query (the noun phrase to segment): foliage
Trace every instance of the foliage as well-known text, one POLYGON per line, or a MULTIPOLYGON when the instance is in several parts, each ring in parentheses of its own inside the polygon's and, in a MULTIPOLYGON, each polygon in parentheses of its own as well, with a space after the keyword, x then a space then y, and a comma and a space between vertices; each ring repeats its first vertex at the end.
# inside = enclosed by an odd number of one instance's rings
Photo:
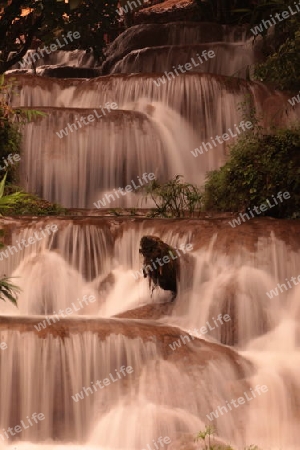
POLYGON ((13 155, 20 155, 21 134, 20 127, 25 123, 30 121, 37 116, 45 114, 36 110, 17 109, 12 107, 11 98, 15 88, 15 83, 14 79, 5 77, 2 73, 0 76, 0 172, 5 168, 7 175, 7 182, 17 182, 17 165, 15 160, 13 164, 4 164, 10 154, 13 158, 13 155))
POLYGON ((261 134, 263 128, 260 124, 264 117, 259 117, 258 118, 253 96, 250 92, 249 94, 244 95, 244 100, 238 104, 237 110, 238 110, 244 122, 250 121, 252 125, 252 128, 244 132, 244 136, 261 134))
POLYGON ((19 287, 11 283, 10 278, 6 277, 4 277, 0 279, 0 299, 4 301, 8 300, 16 306, 17 306, 17 295, 20 291, 19 287))
POLYGON ((261 26, 261 30, 255 38, 259 36, 264 39, 260 44, 260 48, 264 55, 266 60, 261 63, 256 65, 254 69, 254 78, 261 81, 272 84, 276 89, 295 90, 300 90, 300 14, 290 14, 288 19, 280 20, 276 19, 276 14, 288 11, 289 5, 293 12, 297 12, 294 0, 289 0, 285 1, 281 0, 246 0, 242 1, 218 0, 195 0, 197 5, 199 20, 206 21, 214 21, 224 23, 237 23, 247 25, 250 37, 253 34, 249 31, 257 25, 261 26), (272 28, 272 32, 268 26, 262 26, 262 21, 270 20, 272 16, 275 20, 275 24, 272 28))
POLYGON ((206 426, 204 430, 199 432, 196 437, 194 441, 198 441, 201 439, 204 445, 203 450, 233 450, 233 448, 229 445, 211 445, 211 437, 215 434, 215 430, 213 426, 206 426))
POLYGON ((251 445, 244 449, 247 450, 260 450, 258 446, 253 444, 251 445))
POLYGON ((254 131, 240 138, 231 150, 229 159, 223 167, 209 173, 205 187, 204 201, 205 209, 221 211, 241 211, 254 206, 261 206, 267 199, 271 200, 273 195, 280 191, 289 191, 292 200, 285 200, 274 208, 267 210, 265 214, 277 217, 288 217, 300 210, 300 126, 289 129, 280 129, 269 135, 254 131))
POLYGON ((265 82, 272 83, 276 88, 284 90, 300 90, 300 25, 299 29, 292 38, 288 38, 279 48, 276 52, 269 56, 265 62, 257 65, 255 69, 255 78, 265 82))
POLYGON ((5 175, 1 182, 0 183, 0 216, 3 212, 3 210, 5 210, 13 208, 18 202, 23 200, 27 195, 27 194, 20 192, 15 192, 8 195, 4 195, 4 191, 7 174, 5 174, 5 175))
MULTIPOLYGON (((280 20, 275 19, 276 23, 272 28, 272 33, 270 36, 270 29, 263 27, 261 34, 264 39, 264 44, 263 49, 266 57, 266 61, 257 65, 254 71, 254 75, 256 79, 272 84, 279 89, 295 90, 300 88, 300 78, 299 74, 300 62, 299 50, 300 46, 300 13, 289 15, 288 19, 280 20)), ((250 17, 250 25, 258 24, 263 20, 269 20, 271 13, 274 18, 276 13, 281 13, 288 10, 289 5, 294 13, 296 12, 293 0, 284 1, 278 0, 264 0, 260 5, 255 8, 254 12, 250 17)))
POLYGON ((64 34, 68 31, 78 31, 80 34, 80 38, 73 44, 73 48, 78 48, 87 50, 92 49, 97 60, 103 56, 103 50, 106 45, 106 39, 110 39, 110 37, 115 37, 115 30, 118 26, 118 17, 117 12, 118 0, 110 0, 109 2, 106 0, 82 0, 78 8, 74 8, 69 15, 67 23, 65 21, 63 28, 64 34))
MULTIPOLYGON (((13 108, 11 104, 11 95, 15 88, 15 84, 14 79, 8 78, 0 74, 0 150, 1 164, 3 159, 5 160, 10 153, 12 155, 20 153, 21 132, 20 126, 34 119, 35 117, 44 115, 44 113, 35 110, 17 109, 13 108)), ((4 210, 11 215, 51 215, 64 213, 66 211, 59 206, 40 199, 34 196, 19 192, 12 187, 11 183, 16 181, 16 172, 17 166, 15 163, 6 167, 6 172, 0 184, 0 213, 4 210), (7 180, 11 184, 5 188, 8 195, 4 196, 4 187, 7 180)))
POLYGON ((67 215, 67 210, 59 205, 52 203, 33 195, 27 194, 22 198, 17 199, 14 204, 7 210, 7 214, 11 216, 42 216, 63 215, 67 215))
POLYGON ((12 95, 15 91, 16 87, 16 82, 14 78, 10 77, 6 77, 3 73, 0 77, 0 127, 4 126, 6 122, 11 124, 15 123, 20 124, 24 124, 33 120, 37 116, 43 116, 46 114, 36 110, 30 110, 18 108, 13 108, 12 103, 12 95))
MULTIPOLYGON (((11 283, 10 279, 4 275, 0 280, 0 299, 4 301, 8 300, 17 306, 17 295, 20 291, 20 288, 11 283)), ((0 237, 2 238, 4 234, 4 230, 0 230, 0 237)), ((0 248, 4 248, 4 243, 0 242, 0 248)))
MULTIPOLYGON (((0 159, 0 166, 6 160, 9 154, 13 155, 20 152, 21 135, 17 125, 14 121, 17 114, 10 105, 10 95, 9 93, 12 88, 12 82, 6 83, 5 82, 3 74, 0 78, 0 159)), ((16 165, 14 164, 7 167, 8 175, 8 181, 12 181, 15 180, 16 169, 16 165)))
POLYGON ((6 214, 13 216, 16 215, 44 216, 55 215, 59 215, 66 214, 66 209, 56 204, 51 203, 45 200, 39 198, 33 195, 27 194, 22 192, 16 191, 13 186, 9 186, 5 189, 9 192, 4 196, 5 185, 6 179, 7 174, 6 173, 0 184, 0 216, 5 210, 6 214))
MULTIPOLYGON (((20 291, 20 288, 16 286, 11 283, 9 278, 4 275, 0 280, 0 299, 4 301, 8 300, 17 306, 17 295, 20 291)), ((4 230, 0 230, 0 237, 3 238, 4 234, 4 230)), ((0 249, 4 247, 4 246, 3 242, 0 242, 0 249)))
POLYGON ((213 448, 211 445, 211 436, 213 436, 215 432, 215 430, 213 426, 206 426, 204 430, 199 432, 196 437, 195 440, 196 441, 202 440, 205 446, 204 449, 207 450, 213 450, 213 448), (206 442, 206 438, 208 438, 207 440, 206 442))
MULTIPOLYGON (((271 34, 269 28, 262 26, 262 31, 257 34, 263 38, 260 47, 266 59, 263 63, 258 64, 254 69, 254 78, 261 81, 272 84, 278 89, 293 90, 300 90, 300 13, 289 15, 289 19, 279 20, 275 19, 276 23, 272 28, 271 34)), ((289 5, 295 13, 295 0, 245 0, 241 1, 235 0, 195 0, 199 14, 199 20, 206 21, 214 21, 224 23, 233 23, 246 24, 250 35, 250 29, 258 25, 262 25, 263 20, 270 21, 271 17, 275 18, 277 13, 281 13, 288 10, 289 5)))
POLYGON ((156 180, 153 181, 144 187, 145 194, 152 199, 156 205, 156 209, 153 214, 154 216, 173 217, 182 217, 193 214, 198 210, 200 210, 202 197, 200 190, 198 187, 192 184, 181 181, 182 175, 176 175, 175 178, 165 183, 161 184, 156 180))
MULTIPOLYGON (((3 170, 5 166, 5 162, 10 154, 12 155, 16 155, 19 153, 21 138, 21 136, 16 126, 15 126, 8 122, 4 122, 2 127, 0 124, 0 175, 3 170)), ((8 174, 8 182, 17 181, 17 164, 9 164, 6 169, 8 174)))
MULTIPOLYGON (((204 445, 204 446, 203 450, 234 450, 232 446, 226 444, 224 445, 211 445, 211 437, 215 434, 215 430, 213 426, 205 426, 205 429, 197 434, 195 441, 199 441, 201 439, 204 445)), ((245 448, 244 450, 261 450, 255 445, 251 445, 246 447, 245 448)))
POLYGON ((113 28, 117 26, 117 0, 84 0, 78 1, 74 0, 70 3, 54 0, 15 0, 11 3, 0 2, 0 50, 1 54, 0 67, 0 73, 4 73, 23 58, 31 46, 55 44, 57 38, 69 32, 79 32, 80 38, 68 43, 63 49, 70 50, 77 48, 88 50, 93 49, 96 57, 102 56, 102 50, 105 45, 105 39, 110 35, 113 28))

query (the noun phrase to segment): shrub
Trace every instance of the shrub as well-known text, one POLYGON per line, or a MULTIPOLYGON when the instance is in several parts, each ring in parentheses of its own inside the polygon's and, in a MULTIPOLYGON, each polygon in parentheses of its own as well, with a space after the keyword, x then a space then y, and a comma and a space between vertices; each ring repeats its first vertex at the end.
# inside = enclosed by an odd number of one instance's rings
POLYGON ((0 215, 2 215, 3 211, 5 211, 9 209, 14 208, 17 203, 17 202, 21 201, 25 198, 26 198, 27 194, 20 192, 15 192, 11 193, 8 195, 4 195, 6 178, 7 178, 7 174, 5 174, 4 178, 1 180, 0 185, 0 215))
MULTIPOLYGON (((8 300, 17 306, 17 294, 21 291, 18 287, 12 284, 9 278, 4 275, 4 276, 0 278, 0 299, 4 301, 8 300)), ((0 211, 9 207, 13 206, 17 199, 22 198, 23 194, 17 192, 10 195, 4 196, 4 191, 6 178, 6 174, 3 179, 0 183, 0 211)), ((2 238, 4 234, 3 230, 0 230, 0 237, 2 238)), ((0 241, 0 248, 4 248, 3 242, 0 241)))
POLYGON ((286 39, 286 42, 281 45, 277 52, 275 52, 267 58, 265 62, 257 65, 254 72, 255 78, 261 81, 273 84, 276 88, 284 90, 296 90, 300 89, 300 30, 295 33, 294 37, 286 39))
POLYGON ((35 110, 17 109, 13 108, 11 104, 11 97, 15 87, 15 80, 10 78, 8 80, 4 75, 0 75, 0 167, 0 177, 3 169, 5 169, 7 176, 7 183, 17 182, 17 163, 5 165, 4 160, 7 160, 8 155, 20 154, 21 138, 22 138, 21 129, 22 124, 30 121, 37 116, 46 115, 43 113, 35 110))
POLYGON ((300 125, 291 129, 278 130, 274 135, 266 135, 254 132, 243 137, 232 147, 229 159, 223 167, 208 174, 205 187, 204 202, 205 209, 221 211, 245 211, 248 207, 259 206, 278 192, 288 191, 292 199, 281 202, 276 208, 268 209, 265 214, 277 217, 287 217, 297 213, 300 209, 300 125))
POLYGON ((154 201, 156 208, 153 212, 153 216, 174 217, 182 217, 193 214, 198 210, 200 210, 202 196, 199 188, 192 184, 181 181, 182 175, 176 175, 175 178, 161 185, 156 179, 144 187, 144 190, 147 196, 149 196, 154 201))
MULTIPOLYGON (((8 154, 16 154, 20 152, 21 134, 18 127, 18 123, 16 119, 18 115, 18 111, 13 109, 10 104, 10 92, 12 88, 12 83, 6 83, 3 74, 0 78, 0 164, 7 172, 9 182, 16 181, 16 164, 6 166, 5 168, 4 160, 7 160, 8 154)), ((0 175, 2 170, 1 168, 0 175)))
POLYGON ((67 210, 59 205, 47 201, 39 198, 33 195, 28 194, 26 197, 18 199, 11 208, 7 210, 7 214, 11 216, 20 216, 18 215, 27 216, 44 216, 63 215, 67 215, 67 210))

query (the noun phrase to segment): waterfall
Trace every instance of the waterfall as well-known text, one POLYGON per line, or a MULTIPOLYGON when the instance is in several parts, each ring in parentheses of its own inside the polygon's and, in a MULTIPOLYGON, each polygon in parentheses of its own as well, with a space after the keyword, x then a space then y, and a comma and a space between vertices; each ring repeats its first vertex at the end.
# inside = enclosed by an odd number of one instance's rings
MULTIPOLYGON (((23 142, 23 170, 22 185, 27 190, 66 207, 93 208, 93 204, 107 195, 114 189, 125 188, 131 181, 145 172, 154 174, 161 182, 180 174, 193 183, 202 185, 206 172, 220 167, 237 135, 234 131, 242 119, 242 113, 239 109, 247 94, 251 95, 259 112, 269 108, 270 115, 264 114, 265 122, 270 117, 277 122, 283 123, 296 117, 298 112, 292 110, 288 116, 282 106, 284 95, 274 92, 259 84, 247 83, 241 80, 223 79, 210 75, 196 74, 186 74, 158 87, 154 83, 158 78, 153 75, 111 76, 86 81, 72 80, 65 87, 65 80, 52 80, 39 78, 35 87, 28 81, 28 76, 21 75, 17 77, 23 86, 19 96, 15 96, 15 102, 42 110, 46 116, 26 125, 23 142), (116 102, 118 109, 108 112, 101 120, 97 118, 105 106, 116 102), (229 142, 220 142, 215 138, 230 130, 233 137, 229 142), (192 153, 201 146, 210 150, 195 158, 192 153), (79 121, 92 114, 95 122, 84 125, 79 121), (194 92, 199 101, 190 102, 194 92)), ((115 199, 113 206, 106 201, 106 207, 136 207, 141 205, 137 196, 131 194, 115 199)))
POLYGON ((165 46, 135 50, 123 57, 123 59, 117 62, 111 70, 111 74, 118 73, 157 73, 168 72, 174 67, 178 69, 178 60, 183 67, 186 62, 192 63, 190 69, 192 72, 207 73, 211 73, 228 76, 238 76, 245 79, 250 68, 259 57, 255 55, 251 42, 247 43, 228 43, 222 42, 222 43, 172 46, 165 46), (206 60, 200 55, 206 50, 214 51, 214 57, 206 60), (227 63, 230 59, 230 64, 227 63))
MULTIPOLYGON (((228 131, 235 129, 253 105, 266 131, 271 126, 283 126, 299 119, 299 108, 288 108, 288 96, 261 83, 248 81, 249 67, 261 58, 259 46, 248 37, 246 28, 183 22, 172 24, 148 24, 131 27, 115 40, 107 51, 107 59, 101 69, 105 75, 91 79, 59 79, 16 72, 12 97, 14 106, 40 110, 43 114, 24 126, 20 170, 21 188, 65 207, 81 210, 79 216, 1 218, 6 248, 0 250, 1 269, 20 289, 17 307, 8 302, 0 302, 0 449, 37 450, 147 450, 199 448, 194 436, 207 425, 215 426, 216 434, 211 443, 218 445, 229 443, 237 450, 254 443, 264 450, 297 450, 299 414, 299 303, 300 285, 292 284, 292 277, 299 277, 300 252, 297 221, 280 221, 263 218, 251 220, 233 229, 223 214, 213 219, 207 214, 199 219, 153 219, 135 216, 118 217, 117 208, 138 208, 148 206, 140 192, 148 174, 163 182, 181 174, 185 181, 202 186, 207 172, 222 166, 236 137, 194 157, 192 151, 228 131), (142 271, 143 262, 139 249, 141 237, 156 236, 175 249, 180 267, 177 298, 171 303, 171 293, 158 288, 151 292, 142 271), (167 78, 166 74, 204 50, 215 50, 215 57, 193 71, 167 78), (179 248, 192 244, 192 251, 180 253, 179 248), (169 446, 157 443, 159 438, 167 438, 169 446), (104 216, 104 208, 114 212, 115 216, 104 216), (46 232, 55 224, 56 232, 46 232)), ((76 65, 98 71, 92 55, 77 51, 58 53, 38 62, 37 74, 76 65)))
POLYGON ((108 112, 105 120, 79 127, 80 117, 99 114, 96 110, 43 109, 47 115, 38 121, 38 126, 34 123, 28 124, 24 133, 23 184, 27 191, 35 193, 50 201, 59 203, 67 207, 94 208, 100 199, 102 207, 138 207, 141 203, 138 188, 142 187, 137 179, 150 172, 161 181, 166 181, 179 173, 187 178, 191 176, 194 182, 203 182, 208 166, 208 161, 205 157, 200 169, 194 165, 189 149, 196 147, 197 137, 187 122, 177 113, 161 103, 142 100, 132 105, 124 105, 123 110, 108 112), (123 188, 132 183, 132 191, 125 194, 112 190, 123 188), (163 126, 160 121, 162 117, 166 120, 163 126), (33 148, 31 142, 37 142, 33 148), (64 129, 67 136, 61 133, 64 129))
MULTIPOLYGON (((15 231, 11 238, 11 245, 49 224, 58 223, 57 233, 7 259, 6 272, 16 277, 14 282, 22 288, 17 315, 15 306, 1 303, 1 312, 7 316, 0 320, 1 342, 9 343, 8 349, 0 351, 0 368, 1 386, 6 386, 0 407, 0 417, 2 429, 19 424, 34 412, 44 414, 46 419, 22 431, 22 440, 48 445, 50 441, 86 443, 86 447, 138 449, 163 435, 175 440, 191 437, 207 423, 209 414, 233 399, 246 395, 251 399, 239 417, 239 411, 231 411, 217 419, 218 436, 239 446, 246 441, 292 449, 297 439, 297 420, 289 403, 289 384, 299 390, 296 361, 300 358, 297 351, 298 331, 295 316, 299 288, 292 289, 270 300, 266 293, 294 272, 296 277, 300 259, 299 251, 290 251, 288 244, 277 237, 271 221, 264 221, 270 237, 253 237, 252 250, 246 246, 225 254, 223 248, 230 239, 224 220, 222 233, 201 226, 196 232, 192 221, 184 221, 185 233, 175 227, 170 228, 169 221, 136 220, 132 225, 125 218, 113 226, 110 219, 104 220, 100 226, 96 217, 89 222, 79 218, 73 223, 68 219, 44 219, 15 231), (143 332, 134 320, 112 319, 113 315, 147 304, 153 307, 169 300, 158 291, 150 299, 146 280, 133 278, 133 272, 139 270, 141 263, 138 251, 140 237, 149 234, 156 235, 178 249, 181 244, 194 243, 194 249, 183 264, 184 270, 180 281, 178 298, 172 314, 154 322, 144 322, 143 332), (208 322, 213 329, 201 337, 216 355, 204 363, 207 350, 195 340, 184 341, 180 337, 187 330, 199 338, 198 330, 208 322), (133 368, 133 374, 113 382, 102 391, 93 389, 93 382, 107 378, 122 366, 133 368), (230 326, 214 322, 219 313, 230 316, 230 326), (256 385, 266 385, 269 391, 254 399, 256 385), (187 368, 176 353, 183 352, 192 362, 187 368), (71 398, 82 391, 85 386, 87 394, 77 402, 71 398), (96 301, 80 304, 85 296, 95 295, 96 301), (147 425, 146 429, 135 426, 138 418, 147 425), (224 344, 235 345, 235 353, 227 348, 224 344), (170 348, 179 340, 181 348, 170 348), (257 428, 257 414, 262 416, 257 428), (279 427, 280 420, 284 421, 284 427, 279 427), (87 326, 89 331, 78 331, 87 326), (198 363, 202 368, 200 378, 198 363)), ((296 237, 291 226, 289 234, 291 241, 296 237)))

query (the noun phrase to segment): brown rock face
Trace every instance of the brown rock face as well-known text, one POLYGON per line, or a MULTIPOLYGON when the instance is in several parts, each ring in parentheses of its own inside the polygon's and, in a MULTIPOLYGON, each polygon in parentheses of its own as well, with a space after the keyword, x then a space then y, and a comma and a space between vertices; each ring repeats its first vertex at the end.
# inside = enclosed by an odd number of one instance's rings
POLYGON ((39 71, 40 74, 47 77, 62 78, 93 78, 101 76, 101 70, 96 68, 82 67, 65 66, 61 67, 45 66, 44 68, 40 68, 39 71))
POLYGON ((134 20, 135 23, 166 23, 174 21, 194 20, 197 15, 197 4, 192 0, 167 0, 165 1, 154 5, 148 8, 142 9, 135 15, 134 20))
MULTIPOLYGON (((10 415, 7 427, 11 424, 19 424, 23 417, 20 411, 25 399, 31 402, 29 406, 34 412, 33 405, 47 417, 51 419, 50 432, 47 427, 32 434, 30 440, 34 442, 50 438, 63 441, 85 441, 89 423, 89 411, 93 411, 94 405, 101 402, 103 415, 107 412, 123 394, 133 398, 137 391, 136 385, 144 389, 145 378, 151 380, 149 387, 155 396, 160 383, 167 383, 165 372, 166 367, 173 373, 182 375, 196 383, 205 378, 207 385, 216 365, 232 367, 226 385, 229 390, 228 395, 235 396, 231 386, 240 388, 242 392, 248 387, 247 376, 252 373, 251 364, 232 349, 191 337, 186 333, 175 327, 144 320, 139 320, 88 318, 61 318, 59 322, 52 323, 39 331, 35 328, 41 321, 41 317, 6 317, 0 317, 0 335, 5 337, 8 347, 4 352, 0 350, 1 365, 7 365, 7 371, 2 370, 0 379, 4 392, 11 392, 10 415), (87 395, 82 401, 73 402, 71 396, 91 385, 91 381, 102 380, 115 372, 121 365, 134 367, 134 372, 117 383, 112 383, 104 390, 87 395), (86 425, 80 430, 72 425, 79 419, 86 425), (41 392, 40 396, 27 397, 27 392, 41 392), (96 359, 86 357, 92 349, 96 359), (40 406, 42 399, 46 405, 42 411, 40 406), (175 341, 181 345, 176 348, 175 341), (25 363, 34 360, 34 364, 25 363)), ((208 403, 204 405, 203 413, 212 409, 208 395, 208 403)), ((202 399, 199 403, 199 415, 202 404, 202 399)), ((179 402, 181 395, 177 389, 179 402)))
POLYGON ((165 45, 192 45, 196 43, 223 41, 225 32, 221 25, 212 23, 177 22, 165 24, 153 23, 142 24, 134 26, 125 30, 121 35, 116 38, 106 51, 106 60, 102 67, 102 71, 103 75, 111 73, 111 70, 117 62, 132 51, 140 49, 157 47, 165 45))
POLYGON ((204 367, 209 361, 221 359, 226 359, 233 365, 238 379, 244 379, 245 375, 244 369, 248 370, 251 369, 251 364, 232 349, 214 343, 210 343, 201 339, 195 338, 175 327, 158 323, 154 321, 122 319, 117 318, 107 319, 100 318, 94 319, 80 317, 72 320, 66 318, 62 318, 57 322, 51 321, 51 324, 37 331, 34 325, 38 325, 41 321, 40 317, 35 318, 31 317, 14 317, 0 316, 0 332, 11 330, 22 334, 33 333, 37 339, 46 339, 51 336, 63 340, 77 334, 82 334, 88 332, 98 335, 100 341, 103 341, 111 335, 121 335, 129 339, 134 339, 139 338, 145 343, 149 341, 153 342, 154 337, 156 343, 158 354, 164 359, 177 362, 188 359, 191 364, 195 364, 204 367), (185 344, 173 351, 169 345, 180 339, 185 344))
POLYGON ((175 249, 165 243, 155 236, 143 236, 139 245, 141 246, 140 252, 144 258, 144 265, 143 269, 144 277, 149 279, 149 287, 153 286, 152 292, 155 287, 160 287, 164 290, 171 291, 173 295, 172 301, 176 298, 177 292, 177 282, 179 275, 180 266, 177 258, 175 249))
POLYGON ((174 307, 174 303, 167 302, 167 303, 152 304, 148 304, 132 310, 126 311, 115 316, 117 318, 137 319, 148 320, 157 320, 163 317, 171 314, 174 307))

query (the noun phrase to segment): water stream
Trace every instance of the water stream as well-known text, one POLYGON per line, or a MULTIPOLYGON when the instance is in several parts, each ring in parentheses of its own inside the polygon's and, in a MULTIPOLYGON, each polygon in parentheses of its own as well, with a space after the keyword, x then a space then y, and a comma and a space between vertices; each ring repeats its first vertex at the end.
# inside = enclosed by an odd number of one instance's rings
MULTIPOLYGON (((300 256, 299 236, 291 224, 266 219, 260 227, 255 219, 247 228, 249 236, 245 239, 244 228, 232 229, 225 219, 175 221, 89 217, 80 218, 24 219, 3 221, 9 232, 5 243, 16 248, 1 256, 1 272, 12 277, 21 290, 17 308, 7 303, 0 303, 0 343, 6 343, 8 348, 0 348, 0 447, 21 450, 92 450, 157 450, 159 436, 170 438, 169 450, 197 448, 193 437, 206 425, 215 424, 218 443, 229 442, 237 449, 256 443, 264 450, 297 450, 300 399, 299 306, 300 283, 270 297, 266 294, 291 278, 299 276, 300 256), (158 289, 151 296, 147 281, 141 275, 140 238, 145 235, 155 235, 174 247, 192 243, 193 251, 181 256, 181 276, 177 299, 170 310, 170 293, 158 289), (58 229, 26 246, 22 244, 54 223, 58 229), (245 403, 230 407, 228 402, 243 397, 245 403), (42 414, 44 419, 33 419, 33 413, 42 414), (210 421, 212 411, 218 411, 218 417, 210 421), (255 394, 257 385, 268 388, 255 394), (188 330, 194 337, 182 339, 188 330), (102 388, 96 385, 97 380, 103 381, 102 388), (17 427, 14 435, 7 429, 17 427), (229 316, 228 322, 219 318, 229 316)), ((196 32, 191 26, 180 30, 174 25, 164 41, 151 48, 131 49, 119 58, 111 72, 122 72, 92 79, 57 80, 26 74, 15 74, 18 86, 14 94, 14 104, 43 110, 46 115, 27 125, 24 131, 21 182, 25 189, 66 207, 92 208, 94 202, 150 172, 164 182, 179 173, 192 183, 203 184, 207 171, 221 167, 229 150, 225 142, 195 159, 190 152, 199 145, 239 124, 243 117, 239 105, 248 93, 267 127, 271 123, 283 124, 296 120, 299 110, 286 110, 287 97, 261 84, 246 81, 245 66, 252 64, 257 56, 244 35, 219 29, 220 36, 212 43, 198 36, 197 51, 210 44, 218 56, 203 73, 188 73, 158 86, 154 83, 169 67, 189 60, 194 49, 191 44, 196 32), (69 126, 104 106, 108 102, 116 102, 117 108, 102 118, 72 131, 69 126), (228 78, 234 71, 241 78, 228 78), (233 66, 225 64, 230 56, 233 66)), ((141 196, 132 193, 107 203, 109 208, 142 206, 141 196)), ((58 57, 51 64, 63 64, 84 59, 81 53, 58 57)))

